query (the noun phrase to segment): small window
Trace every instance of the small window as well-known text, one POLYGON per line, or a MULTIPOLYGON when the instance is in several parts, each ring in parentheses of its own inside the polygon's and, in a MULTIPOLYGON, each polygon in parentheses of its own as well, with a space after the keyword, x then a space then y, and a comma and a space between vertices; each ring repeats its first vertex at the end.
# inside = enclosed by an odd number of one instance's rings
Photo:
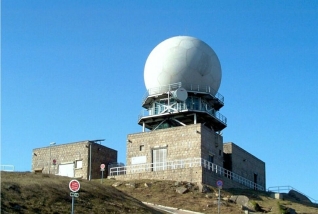
POLYGON ((219 156, 222 156, 222 150, 219 150, 219 156))
POLYGON ((82 160, 77 160, 76 163, 76 168, 82 168, 82 160))
POLYGON ((144 151, 144 145, 140 145, 140 151, 144 151))
POLYGON ((209 162, 214 163, 214 156, 213 155, 209 155, 209 162))

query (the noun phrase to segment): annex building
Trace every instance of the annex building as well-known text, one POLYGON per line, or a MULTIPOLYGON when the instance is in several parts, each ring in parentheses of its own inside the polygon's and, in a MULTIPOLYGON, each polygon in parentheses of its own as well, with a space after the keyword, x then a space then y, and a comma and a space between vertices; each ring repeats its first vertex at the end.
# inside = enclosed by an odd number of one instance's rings
POLYGON ((70 177, 75 178, 80 178, 89 180, 92 179, 96 179, 101 177, 101 164, 105 164, 106 168, 104 175, 106 176, 108 175, 107 166, 117 162, 117 151, 113 149, 109 148, 99 143, 103 140, 86 140, 77 142, 57 145, 55 143, 51 143, 50 146, 39 148, 33 149, 32 154, 32 172, 40 172, 46 174, 51 174, 70 177))

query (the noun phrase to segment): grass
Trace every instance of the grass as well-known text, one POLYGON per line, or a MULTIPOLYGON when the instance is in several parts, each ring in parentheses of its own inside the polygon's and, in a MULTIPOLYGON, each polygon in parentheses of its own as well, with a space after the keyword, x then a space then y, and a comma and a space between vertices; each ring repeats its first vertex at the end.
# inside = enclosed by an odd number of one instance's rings
MULTIPOLYGON (((217 201, 217 194, 218 190, 210 186, 211 192, 207 193, 201 193, 196 185, 185 182, 183 183, 171 181, 144 180, 126 181, 118 181, 110 179, 103 179, 103 184, 99 179, 90 181, 82 180, 79 192, 79 197, 75 199, 75 213, 134 213, 138 214, 147 213, 163 213, 143 205, 141 201, 157 204, 205 213, 208 214, 217 213, 218 208, 217 201), (186 194, 180 194, 175 191, 178 186, 187 186, 189 190, 186 194), (117 187, 111 186, 117 182, 121 184, 117 187)), ((51 175, 47 175, 15 172, 14 173, 2 172, 1 177, 1 213, 51 213, 55 214, 62 213, 69 213, 71 210, 71 201, 70 192, 68 185, 70 178, 51 175)), ((285 208, 291 208, 295 209, 297 213, 318 213, 318 208, 312 205, 304 204, 291 200, 278 200, 270 198, 268 193, 251 190, 241 189, 229 189, 227 190, 221 190, 222 203, 220 209, 221 213, 226 213, 239 214, 244 213, 238 205, 227 200, 232 195, 244 195, 248 197, 250 202, 249 210, 252 211, 259 209, 263 212, 274 213, 281 213, 278 202, 285 208)))
MULTIPOLYGON (((6 172, 1 172, 1 213, 51 213, 55 214, 62 213, 71 213, 71 202, 70 191, 68 187, 69 182, 71 179, 66 177, 28 173, 6 172)), ((103 185, 97 182, 90 182, 82 179, 78 198, 75 198, 74 209, 77 213, 160 213, 146 206, 136 199, 118 190, 110 185, 103 185)))

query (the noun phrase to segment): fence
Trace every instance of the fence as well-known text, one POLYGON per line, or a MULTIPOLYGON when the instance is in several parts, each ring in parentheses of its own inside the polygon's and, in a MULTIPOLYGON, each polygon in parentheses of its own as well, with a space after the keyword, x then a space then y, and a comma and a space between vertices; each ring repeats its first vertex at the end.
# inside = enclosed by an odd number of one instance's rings
POLYGON ((269 192, 285 193, 287 193, 291 190, 293 190, 303 195, 312 201, 313 203, 318 204, 318 200, 316 200, 308 196, 296 189, 290 186, 272 186, 274 187, 270 187, 266 190, 269 192))
POLYGON ((110 168, 110 176, 115 176, 120 175, 131 174, 156 171, 167 170, 196 167, 200 166, 205 168, 215 173, 228 178, 245 186, 251 188, 263 191, 265 190, 264 187, 249 180, 226 169, 213 163, 201 158, 192 158, 190 159, 175 160, 173 161, 161 162, 142 164, 138 164, 127 166, 116 167, 110 168))
POLYGON ((219 93, 216 91, 211 87, 207 85, 186 84, 179 82, 177 83, 175 83, 168 85, 152 88, 147 90, 146 94, 143 96, 142 103, 144 103, 145 99, 150 95, 154 95, 159 94, 170 91, 173 91, 181 87, 185 88, 188 91, 192 92, 207 93, 219 100, 220 102, 224 104, 224 96, 219 93))
POLYGON ((1 165, 1 171, 9 171, 13 172, 14 170, 14 165, 1 165))

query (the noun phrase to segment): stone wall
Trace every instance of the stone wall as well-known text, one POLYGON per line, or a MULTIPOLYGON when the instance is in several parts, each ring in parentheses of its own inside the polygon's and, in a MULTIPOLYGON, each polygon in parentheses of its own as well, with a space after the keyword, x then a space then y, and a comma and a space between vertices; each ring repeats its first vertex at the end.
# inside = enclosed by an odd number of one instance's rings
POLYGON ((201 158, 202 158, 209 161, 209 156, 213 156, 213 163, 223 167, 223 137, 204 126, 202 124, 201 129, 201 158))
POLYGON ((172 169, 168 168, 159 171, 153 164, 153 150, 165 148, 166 154, 165 162, 180 160, 199 158, 212 162, 219 166, 224 167, 224 161, 229 161, 225 164, 230 164, 233 169, 231 171, 253 182, 255 177, 254 174, 257 174, 257 183, 265 188, 265 163, 234 144, 223 145, 223 137, 212 130, 201 124, 195 124, 184 126, 157 130, 149 132, 145 132, 127 135, 127 152, 126 161, 128 168, 140 164, 147 164, 148 169, 152 167, 153 171, 131 174, 128 170, 126 175, 113 176, 119 180, 144 179, 175 180, 176 181, 185 181, 208 184, 215 187, 217 180, 221 179, 224 184, 224 188, 247 188, 247 187, 229 178, 206 169, 202 167, 189 167, 177 169, 172 169), (227 159, 230 154, 230 160, 227 159))
POLYGON ((107 178, 114 178, 117 180, 136 180, 140 179, 159 180, 163 180, 182 181, 186 181, 194 183, 201 183, 202 181, 202 168, 200 167, 194 167, 190 168, 186 168, 169 170, 154 171, 139 173, 122 175, 114 176, 110 176, 107 178))
POLYGON ((186 168, 170 170, 166 170, 151 172, 147 172, 131 174, 122 175, 114 176, 108 176, 109 179, 113 178, 113 179, 126 181, 129 180, 138 180, 142 179, 157 180, 164 180, 181 181, 185 181, 198 184, 206 184, 212 186, 217 187, 216 183, 219 179, 223 181, 223 188, 247 188, 247 187, 224 176, 211 171, 201 167, 194 167, 190 168, 186 168))
POLYGON ((145 132, 128 135, 126 163, 128 165, 132 165, 132 158, 141 157, 145 157, 146 163, 152 163, 152 150, 158 148, 167 148, 167 161, 180 160, 190 158, 203 158, 209 161, 209 155, 214 155, 214 163, 223 166, 223 156, 222 158, 223 150, 223 138, 201 124, 194 124, 196 125, 191 125, 158 130, 149 132, 145 132))
POLYGON ((91 169, 91 177, 92 179, 101 177, 100 164, 103 163, 106 165, 106 169, 104 173, 105 177, 107 176, 107 165, 112 162, 117 162, 117 151, 91 141, 82 141, 78 142, 58 145, 54 145, 46 147, 33 149, 32 156, 32 171, 42 170, 42 173, 49 174, 59 174, 59 165, 64 164, 74 164, 74 177, 86 179, 90 178, 89 177, 90 153, 89 150, 91 142, 91 162, 92 160, 91 169), (82 162, 81 167, 76 166, 78 162, 82 162), (55 165, 53 160, 56 160, 55 165))
POLYGON ((265 167, 265 163, 259 159, 233 143, 225 143, 223 147, 224 147, 224 153, 228 155, 230 159, 231 163, 231 171, 253 182, 255 177, 254 178, 255 175, 257 180, 256 183, 264 187, 264 189, 266 188, 265 167))
POLYGON ((105 164, 105 171, 103 172, 103 176, 106 177, 108 176, 108 165, 111 163, 117 163, 117 151, 113 149, 106 147, 100 144, 94 143, 91 144, 92 148, 92 166, 91 178, 93 179, 97 178, 101 178, 101 174, 100 167, 101 164, 105 164))
POLYGON ((248 188, 248 187, 235 181, 228 178, 222 175, 211 171, 206 169, 207 168, 203 168, 203 170, 202 183, 207 184, 211 186, 217 187, 216 183, 218 180, 222 180, 223 182, 223 187, 221 187, 225 189, 232 188, 241 188, 245 189, 248 188))

